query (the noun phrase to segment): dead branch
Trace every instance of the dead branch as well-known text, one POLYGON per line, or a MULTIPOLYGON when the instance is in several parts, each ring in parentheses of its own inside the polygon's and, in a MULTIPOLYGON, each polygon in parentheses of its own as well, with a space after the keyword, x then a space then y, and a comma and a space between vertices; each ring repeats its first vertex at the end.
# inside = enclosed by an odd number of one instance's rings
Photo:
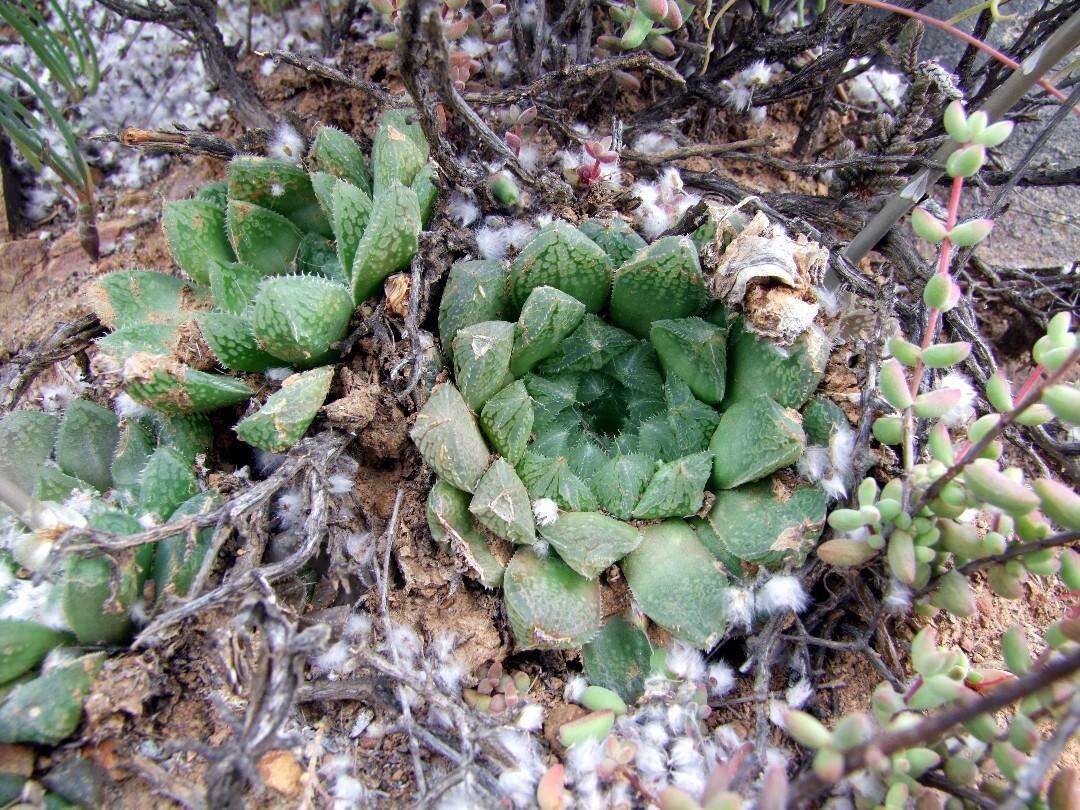
POLYGON ((473 92, 465 94, 465 100, 473 104, 488 105, 512 104, 527 99, 533 98, 553 89, 561 91, 584 84, 594 84, 616 71, 645 70, 681 87, 687 83, 679 73, 647 52, 640 51, 597 60, 583 64, 573 65, 546 73, 528 84, 502 91, 492 92, 473 92))
POLYGON ((720 155, 746 148, 767 147, 774 145, 776 139, 772 136, 765 138, 748 139, 718 144, 699 144, 667 150, 649 154, 628 150, 620 151, 620 158, 627 161, 656 166, 672 161, 701 156, 704 157, 720 155))
POLYGON ((250 649, 252 679, 248 686, 248 703, 242 720, 226 719, 234 731, 234 737, 215 750, 200 744, 194 747, 212 762, 207 778, 206 804, 214 808, 242 808, 244 790, 258 782, 257 765, 263 755, 273 749, 291 746, 295 741, 282 733, 282 728, 293 708, 295 696, 307 658, 321 650, 329 639, 329 627, 320 624, 297 633, 295 623, 282 612, 268 583, 260 578, 258 582, 260 593, 250 597, 235 623, 237 635, 243 644, 250 649))
POLYGON ((381 107, 401 107, 406 103, 406 99, 389 93, 379 85, 328 65, 314 58, 305 56, 282 50, 273 50, 266 52, 255 51, 255 55, 271 58, 276 64, 285 63, 318 77, 361 91, 371 96, 381 107))
POLYGON ((94 314, 83 316, 73 322, 61 324, 51 336, 43 342, 20 352, 8 365, 0 382, 0 408, 7 410, 15 406, 25 391, 38 375, 53 365, 75 355, 89 347, 95 338, 104 333, 105 329, 94 314))

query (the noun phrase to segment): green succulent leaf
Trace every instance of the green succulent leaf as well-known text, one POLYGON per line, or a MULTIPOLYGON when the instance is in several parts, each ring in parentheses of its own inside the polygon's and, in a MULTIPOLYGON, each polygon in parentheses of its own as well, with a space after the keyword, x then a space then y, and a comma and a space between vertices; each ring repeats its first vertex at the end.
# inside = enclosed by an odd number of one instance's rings
POLYGON ((781 406, 765 395, 752 398, 737 400, 723 415, 709 446, 715 452, 713 482, 719 489, 729 489, 764 477, 781 468, 795 463, 805 448, 805 437, 798 414, 781 406))
POLYGON ((163 227, 171 254, 184 273, 198 284, 209 284, 209 267, 215 263, 230 263, 235 261, 235 256, 227 235, 225 207, 199 199, 172 201, 163 206, 163 227))
POLYGON ((133 355, 140 353, 155 355, 167 355, 174 354, 179 345, 181 338, 179 325, 169 323, 137 323, 117 329, 98 339, 96 343, 99 353, 110 358, 120 367, 133 355))
POLYGON ((538 369, 543 375, 550 375, 599 370, 620 354, 633 346, 635 341, 631 335, 606 323, 596 315, 586 314, 578 327, 563 340, 559 351, 553 354, 541 363, 538 369))
POLYGON ((231 244, 239 262, 255 268, 264 275, 279 275, 287 272, 295 258, 303 235, 299 228, 287 218, 278 213, 250 202, 231 200, 227 211, 227 226, 231 244))
POLYGON ((374 197, 398 183, 406 187, 412 183, 427 159, 427 146, 418 124, 409 121, 403 111, 391 110, 384 114, 376 131, 372 148, 372 165, 374 197))
POLYGON ((478 323, 503 319, 507 311, 506 264, 498 261, 475 260, 471 261, 460 261, 451 266, 440 303, 438 319, 440 338, 444 348, 449 351, 454 338, 461 329, 478 323))
POLYGON ((104 653, 93 653, 57 667, 34 679, 14 686, 0 706, 0 743, 26 743, 54 746, 73 734, 82 718, 84 699, 88 694, 104 657, 104 653))
POLYGON ((222 311, 236 315, 243 315, 253 302, 264 275, 260 270, 254 267, 236 262, 226 264, 215 262, 209 266, 209 282, 214 306, 222 311))
POLYGON ((260 409, 237 424, 235 429, 240 439, 257 448, 273 452, 281 452, 289 448, 302 438, 325 400, 333 378, 334 369, 330 366, 324 366, 291 376, 284 380, 280 389, 269 397, 260 409))
POLYGON ((718 564, 687 523, 681 520, 668 520, 662 523, 646 526, 642 531, 643 539, 638 548, 624 559, 620 566, 635 599, 648 617, 677 637, 700 649, 710 648, 726 633, 728 626, 727 581, 718 564))
POLYGON ((61 470, 68 475, 73 476, 89 483, 102 492, 107 491, 112 485, 111 464, 119 439, 119 423, 116 414, 109 409, 84 399, 73 399, 66 408, 58 429, 56 443, 56 460, 61 470))
POLYGON ((518 549, 505 571, 503 585, 506 611, 519 649, 566 649, 578 647, 590 641, 600 629, 600 592, 598 582, 589 580, 577 574, 552 553, 543 558, 530 548, 524 547, 518 549))
POLYGON ((189 292, 188 285, 180 278, 149 270, 134 269, 109 273, 96 281, 89 291, 90 303, 101 322, 114 329, 148 322, 161 323, 177 323, 179 312, 186 308, 189 292))
POLYGON ((372 214, 374 203, 366 191, 346 181, 340 180, 334 184, 331 196, 332 224, 340 264, 347 274, 351 274, 356 252, 372 214))
POLYGON ((685 318, 702 310, 709 300, 696 248, 686 236, 669 236, 660 239, 644 248, 615 271, 611 299, 611 316, 614 323, 640 337, 648 336, 651 325, 656 320, 685 318))
POLYGON ((438 193, 438 188, 435 182, 438 175, 436 165, 428 160, 417 173, 410 187, 416 193, 419 208, 422 226, 427 227, 434 212, 434 208, 438 193))
POLYGON ((220 363, 230 370, 244 372, 260 372, 279 365, 281 361, 261 349, 255 337, 251 322, 243 317, 223 312, 202 312, 195 316, 203 338, 220 363))
POLYGON ((609 219, 594 218, 582 222, 579 227, 582 232, 603 249, 608 256, 613 267, 619 267, 630 259, 648 243, 635 231, 627 221, 615 216, 609 219))
POLYGON ((652 477, 644 493, 634 509, 633 518, 645 520, 672 517, 683 517, 692 515, 702 508, 704 500, 704 488, 712 470, 713 452, 706 451, 664 463, 652 477))
POLYGON ((515 466, 520 461, 530 438, 534 421, 534 415, 532 401, 523 382, 519 380, 507 386, 489 399, 484 405, 480 414, 480 425, 494 450, 515 466))
POLYGON ((478 411, 494 395, 514 380, 510 372, 510 360, 514 338, 514 324, 503 321, 487 321, 459 330, 453 342, 453 357, 455 377, 462 395, 471 409, 478 411))
POLYGON ((501 585, 506 564, 510 556, 505 545, 491 539, 479 529, 469 509, 470 495, 437 478, 429 494, 426 507, 427 522, 433 537, 439 544, 448 545, 452 552, 465 562, 468 572, 487 588, 495 588, 501 585))
POLYGON ((118 491, 125 493, 129 500, 137 497, 141 482, 142 471, 155 448, 155 442, 150 430, 140 421, 126 420, 121 432, 118 445, 110 467, 113 485, 118 491))
POLYGON ((286 161, 263 157, 241 156, 231 160, 227 168, 230 201, 251 203, 286 217, 302 232, 312 231, 326 237, 332 236, 331 229, 314 193, 308 173, 295 164, 286 161))
POLYGON ((540 528, 541 536, 550 543, 563 561, 577 573, 589 579, 594 579, 602 572, 636 548, 641 542, 641 534, 636 527, 597 512, 563 512, 552 524, 540 528))
POLYGON ((645 682, 650 670, 652 647, 645 633, 620 616, 613 616, 606 623, 598 635, 581 649, 585 673, 589 683, 610 689, 618 694, 627 704, 633 704, 643 694, 645 682))
POLYGON ((9 477, 13 483, 26 493, 32 492, 41 466, 51 457, 59 426, 59 417, 39 411, 22 410, 9 412, 0 419, 0 472, 9 477))
POLYGON ((159 521, 168 520, 180 505, 198 493, 198 484, 190 463, 181 453, 170 447, 163 446, 156 449, 147 461, 141 473, 139 503, 141 512, 154 516, 159 521))
POLYGON ((790 347, 782 347, 756 336, 740 322, 733 328, 728 348, 728 365, 730 369, 725 404, 765 394, 785 407, 800 409, 815 390, 823 377, 830 350, 828 338, 815 326, 790 347))
POLYGON ((8 683, 22 675, 39 664, 50 650, 62 644, 68 644, 73 640, 70 635, 33 621, 9 619, 0 619, 0 685, 8 683))
MULTIPOLYGON (((211 546, 215 527, 207 526, 193 533, 185 532, 162 539, 156 543, 153 570, 156 597, 160 605, 170 596, 182 597, 187 594, 211 546)), ((185 518, 207 513, 220 504, 220 499, 216 492, 208 491, 196 494, 182 503, 173 511, 170 522, 176 522, 185 518)))
POLYGON ((552 287, 543 286, 534 288, 526 300, 517 323, 511 360, 511 371, 516 378, 528 372, 538 363, 557 351, 565 338, 577 329, 585 315, 585 306, 580 301, 552 287))
POLYGON ((634 515, 634 510, 656 472, 654 460, 639 454, 619 454, 605 462, 592 480, 599 506, 612 515, 622 520, 630 520, 634 515))
POLYGON ((469 510, 479 523, 500 537, 516 544, 530 545, 536 541, 535 528, 529 494, 512 466, 500 457, 493 462, 477 484, 475 492, 469 506, 469 510))
MULTIPOLYGON (((356 250, 350 273, 353 300, 358 305, 375 293, 386 278, 407 266, 418 249, 421 218, 417 196, 414 191, 398 182, 393 182, 381 191, 377 191, 373 202, 374 210, 356 250)), ((378 177, 375 188, 379 188, 378 177)))
POLYGON ((265 279, 256 297, 252 318, 254 335, 259 345, 269 354, 291 365, 309 367, 323 363, 337 355, 330 346, 344 337, 353 311, 353 304, 345 286, 321 278, 308 276, 290 276, 265 279))
POLYGON ((534 501, 545 497, 551 499, 562 509, 569 511, 594 511, 598 505, 595 495, 587 483, 571 470, 565 457, 551 458, 527 449, 517 468, 518 474, 534 501))
POLYGON ((803 421, 803 427, 809 443, 821 446, 828 446, 832 437, 836 432, 849 427, 848 420, 839 406, 826 397, 819 395, 811 398, 802 411, 803 421))
POLYGON ((818 487, 804 486, 791 489, 775 478, 758 481, 734 489, 717 491, 715 503, 705 519, 712 531, 712 535, 698 533, 706 545, 721 560, 731 556, 743 561, 775 568, 789 561, 801 566, 821 534, 824 525, 827 503, 826 494, 818 487))
POLYGON ((244 401, 253 394, 252 389, 242 382, 231 377, 206 373, 192 369, 167 357, 139 354, 131 357, 123 369, 127 392, 139 403, 170 416, 211 411, 244 401))
POLYGON ((650 333, 650 338, 666 374, 675 374, 684 381, 699 400, 711 405, 720 403, 724 396, 726 381, 726 331, 700 318, 693 317, 681 319, 654 321, 650 333))
POLYGON ((366 192, 371 193, 372 181, 365 157, 358 144, 348 135, 339 129, 328 125, 322 125, 316 133, 308 156, 308 160, 313 170, 325 172, 335 177, 348 181, 366 192))
POLYGON ((442 478, 458 489, 473 492, 488 466, 489 452, 471 411, 455 386, 444 382, 434 388, 431 395, 417 416, 409 436, 417 446, 426 463, 442 478))
POLYGON ((611 262, 603 249, 584 234, 565 221, 557 220, 537 233, 525 246, 512 264, 508 280, 508 288, 513 305, 520 310, 533 289, 540 286, 549 286, 563 291, 584 304, 590 313, 599 312, 607 301, 611 283, 611 262))

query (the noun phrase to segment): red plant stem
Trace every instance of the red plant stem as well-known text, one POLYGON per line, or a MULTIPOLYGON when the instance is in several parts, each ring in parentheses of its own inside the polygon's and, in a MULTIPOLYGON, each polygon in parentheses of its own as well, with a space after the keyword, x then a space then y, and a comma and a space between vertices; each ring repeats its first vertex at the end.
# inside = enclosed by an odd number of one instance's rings
MULTIPOLYGON (((909 472, 914 464, 914 453, 913 442, 914 428, 913 405, 905 409, 903 428, 904 469, 909 472)), ((951 231, 956 224, 964 182, 964 177, 953 177, 946 220, 946 230, 951 231)), ((921 351, 929 348, 935 338, 941 314, 940 307, 930 307, 926 325, 921 342, 921 351)), ((948 278, 951 255, 951 242, 947 236, 941 243, 937 274, 948 278)), ((912 398, 917 397, 925 372, 925 366, 920 356, 913 370, 909 384, 909 388, 912 398)))
POLYGON ((1037 365, 1023 384, 1015 396, 1016 401, 1022 401, 1024 398, 1041 377, 1045 369, 1041 365, 1037 365))
MULTIPOLYGON (((1013 70, 1020 70, 1022 65, 991 46, 950 23, 914 10, 894 5, 883 0, 841 0, 841 2, 860 4, 896 13, 916 19, 924 23, 941 29, 982 51, 1013 70)), ((1068 97, 1045 79, 1039 79, 1038 84, 1060 101, 1066 101, 1068 97)))

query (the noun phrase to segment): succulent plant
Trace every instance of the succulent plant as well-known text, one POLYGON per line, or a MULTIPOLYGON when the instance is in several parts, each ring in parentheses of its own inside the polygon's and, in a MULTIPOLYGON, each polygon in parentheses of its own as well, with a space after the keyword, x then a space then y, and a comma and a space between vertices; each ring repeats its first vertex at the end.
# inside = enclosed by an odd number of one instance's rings
MULTIPOLYGON (((98 342, 99 362, 118 373, 128 394, 141 404, 167 415, 202 413, 243 403, 255 394, 255 386, 241 376, 284 366, 301 371, 323 366, 337 359, 335 344, 345 336, 354 309, 376 292, 388 276, 406 267, 417 249, 419 233, 431 212, 436 192, 426 141, 403 110, 386 112, 377 128, 370 167, 359 146, 344 133, 327 126, 319 129, 305 159, 306 168, 286 161, 250 156, 235 157, 228 165, 227 181, 205 185, 193 198, 165 204, 163 225, 173 258, 186 278, 144 269, 115 272, 98 279, 90 296, 96 313, 112 331, 98 342), (233 374, 217 373, 215 363, 233 374)), ((330 372, 322 369, 290 379, 260 410, 237 425, 239 438, 263 450, 282 451, 300 439, 329 391, 330 372)))
MULTIPOLYGON (((826 494, 789 471, 807 447, 799 409, 820 382, 829 346, 816 328, 783 347, 757 335, 748 321, 712 300, 694 239, 667 236, 649 245, 620 219, 595 220, 576 227, 559 220, 540 230, 511 263, 462 261, 451 268, 439 307, 439 329, 444 351, 452 358, 453 380, 438 385, 417 417, 411 436, 437 477, 427 508, 432 535, 464 559, 466 570, 488 588, 501 581, 508 615, 520 647, 569 648, 588 643, 586 659, 597 673, 623 671, 603 683, 627 697, 640 687, 641 670, 632 678, 624 672, 644 657, 639 630, 618 625, 602 632, 597 610, 600 574, 617 563, 641 611, 669 633, 699 647, 708 647, 729 632, 729 588, 758 567, 775 569, 804 560, 825 524, 826 494), (504 571, 501 555, 517 547, 504 571)), ((815 399, 815 435, 824 430, 836 414, 815 399)))
MULTIPOLYGON (((216 494, 202 490, 195 472, 196 457, 209 449, 210 429, 203 415, 168 417, 153 413, 119 419, 113 411, 87 399, 73 399, 60 416, 31 411, 14 411, 0 419, 0 457, 20 464, 5 463, 0 470, 5 479, 29 497, 27 514, 9 515, 14 524, 11 552, 14 562, 32 572, 48 571, 44 565, 57 538, 68 528, 86 528, 119 536, 138 534, 146 527, 195 514, 215 504, 216 494)), ((187 532, 111 556, 92 552, 70 553, 56 574, 48 574, 43 613, 0 622, 0 685, 22 678, 0 703, 0 741, 54 744, 72 732, 81 717, 82 703, 102 656, 75 657, 80 646, 126 645, 134 629, 132 611, 141 600, 184 594, 208 552, 211 530, 201 531, 190 548, 187 532), (41 675, 32 673, 46 659, 41 675)), ((22 612, 39 610, 29 601, 22 612)))

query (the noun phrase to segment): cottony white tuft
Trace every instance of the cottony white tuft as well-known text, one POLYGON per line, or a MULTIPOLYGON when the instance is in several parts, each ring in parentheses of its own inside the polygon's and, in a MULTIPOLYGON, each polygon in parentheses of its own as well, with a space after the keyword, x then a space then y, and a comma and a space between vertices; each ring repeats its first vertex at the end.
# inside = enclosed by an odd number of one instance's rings
POLYGON ((515 723, 516 727, 526 731, 532 732, 540 730, 543 726, 544 714, 544 708, 538 704, 528 703, 521 711, 515 723))
POLYGON ((542 527, 550 526, 558 520, 559 514, 558 506, 554 500, 547 498, 542 498, 533 502, 532 506, 535 520, 537 526, 542 527))
POLYGON ((719 697, 731 691, 735 685, 735 677, 732 669, 725 661, 718 661, 708 666, 707 674, 707 685, 710 696, 719 697))
POLYGON ((812 684, 807 678, 803 677, 798 681, 786 690, 785 697, 789 706, 797 709, 802 708, 813 695, 814 691, 812 684))
POLYGON ((969 379, 961 372, 954 370, 943 376, 937 387, 941 389, 952 389, 960 392, 960 399, 941 419, 948 427, 962 427, 972 421, 975 415, 975 409, 976 393, 969 379))
POLYGON ((579 675, 573 675, 567 682, 564 689, 564 698, 567 702, 571 702, 575 703, 579 701, 586 688, 588 687, 588 683, 584 677, 579 675))
POLYGON ((667 657, 667 667, 675 675, 685 680, 692 681, 701 680, 705 672, 705 665, 703 657, 698 650, 679 640, 675 640, 672 644, 667 657))
POLYGON ((448 211, 450 218, 463 227, 468 227, 479 217, 479 209, 473 199, 455 190, 451 196, 448 205, 448 211))
POLYGON ((774 575, 758 592, 756 596, 756 604, 759 611, 772 615, 789 611, 800 613, 807 608, 809 598, 797 577, 789 575, 774 575))
POLYGON ((304 155, 306 146, 304 140, 290 124, 283 122, 275 130, 268 144, 268 154, 277 159, 294 163, 298 163, 304 155))

